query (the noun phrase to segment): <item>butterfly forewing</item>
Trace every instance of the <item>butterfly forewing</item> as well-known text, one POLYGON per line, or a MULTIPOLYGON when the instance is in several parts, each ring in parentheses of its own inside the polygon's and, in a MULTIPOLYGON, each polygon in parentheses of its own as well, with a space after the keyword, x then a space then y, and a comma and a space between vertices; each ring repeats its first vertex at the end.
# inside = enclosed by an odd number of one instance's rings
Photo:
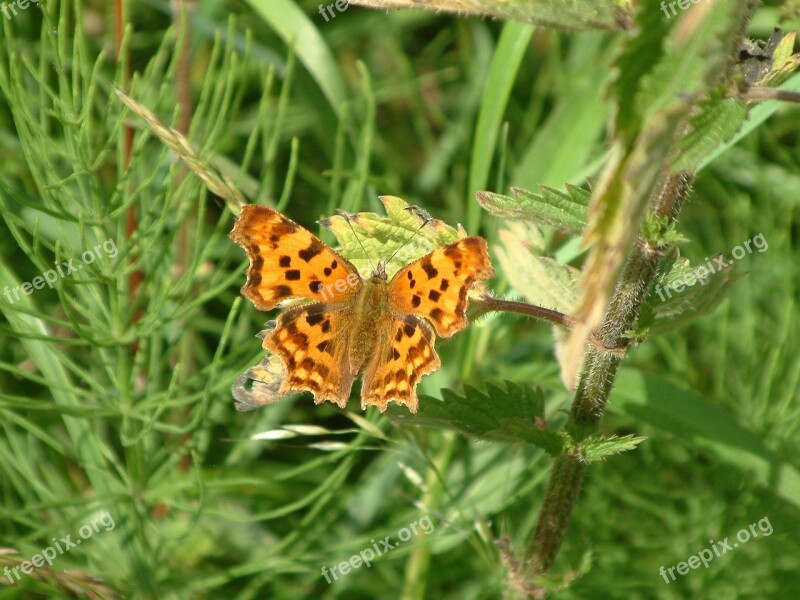
POLYGON ((467 326, 466 310, 468 292, 475 283, 494 275, 489 259, 486 241, 481 237, 467 237, 437 249, 411 263, 396 273, 389 284, 389 300, 393 310, 398 313, 418 315, 430 320, 439 336, 448 337, 467 326))
POLYGON ((361 278, 353 265, 304 228, 274 210, 258 205, 245 205, 239 218, 230 234, 231 239, 244 248, 250 260, 246 283, 241 291, 259 310, 271 310, 284 300, 302 298, 333 303, 347 302, 356 295, 362 284, 361 278))

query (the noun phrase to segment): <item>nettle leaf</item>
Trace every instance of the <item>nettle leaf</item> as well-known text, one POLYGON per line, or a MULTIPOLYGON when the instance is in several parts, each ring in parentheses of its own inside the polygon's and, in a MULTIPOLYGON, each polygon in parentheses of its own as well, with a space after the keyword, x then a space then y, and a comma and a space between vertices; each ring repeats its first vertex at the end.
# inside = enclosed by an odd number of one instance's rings
POLYGON ((688 124, 688 131, 678 142, 678 148, 679 152, 671 167, 674 172, 686 171, 695 172, 703 160, 719 147, 733 138, 745 121, 747 116, 747 108, 744 102, 738 98, 723 98, 718 96, 704 101, 697 105, 698 111, 693 115, 688 124))
POLYGON ((642 234, 643 238, 652 246, 661 246, 674 245, 687 242, 687 238, 677 231, 677 223, 666 217, 662 217, 651 213, 647 213, 643 221, 642 234))
POLYGON ((348 258, 361 273, 370 275, 376 260, 387 260, 393 256, 387 265, 387 273, 389 277, 405 265, 437 248, 455 241, 466 235, 462 227, 454 228, 440 220, 434 219, 420 208, 410 205, 400 198, 392 196, 380 196, 386 210, 386 216, 375 213, 363 212, 346 216, 338 215, 320 220, 320 224, 332 232, 338 240, 342 254, 348 258))
POLYGON ((625 10, 626 4, 613 0, 572 0, 568 2, 560 0, 374 0, 349 0, 350 4, 379 9, 402 8, 425 9, 450 12, 462 15, 474 15, 533 24, 542 27, 574 30, 619 29, 627 27, 628 16, 625 10))
POLYGON ((745 275, 731 273, 733 262, 726 262, 725 267, 719 267, 713 257, 710 261, 712 268, 706 263, 692 267, 686 258, 677 258, 673 255, 665 267, 665 273, 657 279, 650 294, 643 304, 636 329, 628 333, 628 337, 639 338, 673 331, 700 317, 712 313, 727 296, 734 283, 745 275))
POLYGON ((512 197, 490 192, 478 192, 477 201, 485 210, 496 216, 525 219, 540 225, 551 226, 563 232, 577 234, 585 228, 587 221, 587 208, 591 194, 587 190, 567 184, 565 192, 545 186, 540 186, 540 193, 515 187, 511 187, 512 197))
POLYGON ((573 382, 577 376, 588 336, 602 321, 620 271, 641 226, 652 193, 663 173, 663 165, 669 160, 674 148, 674 140, 684 120, 685 104, 676 102, 653 115, 630 149, 623 148, 621 144, 615 144, 609 160, 597 184, 589 213, 590 222, 584 234, 584 243, 591 247, 584 263, 579 284, 582 299, 571 315, 580 321, 572 330, 564 346, 562 365, 562 379, 566 382, 573 382))
POLYGON ((640 6, 634 17, 634 27, 631 34, 623 39, 623 50, 616 62, 619 75, 612 87, 618 106, 625 108, 616 111, 614 117, 614 128, 624 138, 632 139, 640 129, 643 115, 636 110, 637 105, 636 98, 639 92, 642 78, 652 70, 662 57, 664 40, 670 29, 670 20, 664 18, 662 13, 653 6, 640 6))
POLYGON ((415 416, 391 407, 388 412, 392 420, 401 423, 453 430, 469 437, 498 442, 531 444, 554 456, 558 456, 569 440, 567 434, 546 429, 544 417, 544 391, 539 387, 505 381, 502 385, 487 383, 485 392, 465 385, 463 397, 452 390, 442 389, 442 401, 431 397, 424 397, 415 416))
POLYGON ((609 456, 635 449, 647 437, 631 435, 621 436, 616 436, 604 437, 599 435, 588 437, 575 444, 569 451, 583 461, 588 463, 603 460, 609 456))
MULTIPOLYGON (((572 331, 565 347, 563 380, 570 382, 576 378, 584 353, 586 339, 602 320, 623 264, 641 227, 646 209, 659 184, 667 176, 676 174, 662 167, 674 160, 678 149, 677 143, 686 131, 688 120, 696 111, 695 105, 720 85, 728 75, 738 54, 732 51, 738 40, 740 26, 751 8, 748 3, 720 0, 712 6, 706 3, 694 5, 680 15, 665 37, 659 62, 649 71, 629 80, 615 91, 626 95, 618 98, 619 111, 635 110, 636 118, 616 123, 621 129, 614 131, 612 148, 606 165, 594 189, 589 209, 589 221, 583 243, 591 248, 585 260, 580 283, 581 302, 572 314, 579 322, 572 331), (630 99, 632 93, 635 101, 632 107, 621 101, 630 99)), ((645 17, 643 23, 653 28, 653 16, 645 17)))
POLYGON ((660 61, 642 80, 636 103, 636 109, 645 119, 663 107, 673 103, 676 98, 690 98, 697 95, 702 97, 724 80, 738 55, 730 50, 735 47, 743 17, 749 9, 748 3, 731 0, 721 0, 712 5, 694 5, 673 19, 674 24, 664 42, 664 52, 660 61))
POLYGON ((510 284, 525 297, 528 302, 567 313, 571 311, 577 300, 577 285, 580 275, 578 270, 570 266, 561 264, 549 257, 541 256, 544 246, 544 241, 537 227, 532 224, 509 222, 506 229, 499 230, 498 234, 502 245, 496 248, 495 253, 502 269, 510 284))

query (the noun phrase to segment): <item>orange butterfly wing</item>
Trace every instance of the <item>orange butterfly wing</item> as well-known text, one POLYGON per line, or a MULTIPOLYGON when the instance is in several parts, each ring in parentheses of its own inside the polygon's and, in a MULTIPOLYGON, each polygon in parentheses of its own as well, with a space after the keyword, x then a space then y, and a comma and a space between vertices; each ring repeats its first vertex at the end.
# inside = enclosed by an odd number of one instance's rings
POLYGON ((338 307, 319 303, 290 308, 280 315, 275 329, 264 338, 263 346, 282 359, 287 373, 277 394, 282 396, 291 392, 309 391, 313 393, 316 405, 328 399, 344 409, 349 398, 353 382, 357 374, 349 370, 347 324, 352 320, 350 307, 338 307))
POLYGON ((401 269, 386 286, 385 306, 374 321, 362 322, 365 314, 355 300, 364 283, 353 265, 305 229, 272 209, 246 204, 229 237, 246 250, 250 263, 242 294, 261 310, 270 310, 286 299, 310 299, 318 302, 289 308, 278 317, 276 327, 265 334, 263 346, 279 357, 285 368, 284 380, 270 378, 270 385, 256 393, 241 389, 245 399, 261 405, 291 392, 311 391, 317 404, 327 400, 345 408, 358 368, 363 366, 362 407, 375 404, 382 412, 391 400, 416 412, 418 400, 415 389, 422 376, 438 369, 441 363, 434 349, 435 333, 445 338, 466 327, 467 294, 475 283, 494 274, 489 261, 486 241, 478 237, 465 238, 436 250, 401 269), (352 356, 352 329, 354 324, 375 330, 374 344, 365 365, 356 365, 352 356))
POLYGON ((474 236, 464 238, 435 250, 411 263, 396 273, 389 284, 389 302, 396 313, 417 315, 429 320, 440 337, 449 337, 467 326, 468 322, 466 317, 467 295, 471 287, 478 281, 492 277, 494 273, 489 259, 486 239, 474 236))
POLYGON ((245 205, 239 218, 229 236, 236 243, 244 248, 250 261, 245 284, 240 292, 260 310, 272 310, 281 302, 288 299, 301 298, 334 303, 346 302, 354 297, 363 283, 355 267, 309 231, 272 209, 257 205, 245 205))
POLYGON ((491 277, 494 273, 489 260, 486 240, 479 237, 467 237, 433 251, 398 271, 388 285, 388 296, 390 308, 395 315, 391 323, 379 337, 375 351, 364 373, 361 398, 362 408, 373 404, 383 411, 390 400, 405 405, 412 413, 416 413, 418 401, 416 386, 423 375, 436 371, 442 364, 434 349, 435 337, 433 329, 442 337, 448 337, 467 326, 466 310, 468 292, 476 282, 491 277))
POLYGON ((387 407, 389 401, 393 401, 406 406, 412 413, 416 413, 418 402, 416 386, 423 375, 436 371, 442 364, 434 349, 435 336, 431 327, 421 318, 411 315, 402 315, 394 318, 389 329, 381 333, 373 355, 364 372, 361 395, 361 406, 363 410, 370 405, 377 406, 382 413, 387 407))

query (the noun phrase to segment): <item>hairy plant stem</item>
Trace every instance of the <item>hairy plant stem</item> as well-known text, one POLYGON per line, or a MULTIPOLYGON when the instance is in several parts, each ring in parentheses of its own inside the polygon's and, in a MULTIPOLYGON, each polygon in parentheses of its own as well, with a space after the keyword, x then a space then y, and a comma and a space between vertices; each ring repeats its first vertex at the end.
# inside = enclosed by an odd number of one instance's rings
MULTIPOLYGON (((576 439, 580 440, 595 432, 603 416, 616 373, 623 356, 620 352, 609 351, 602 348, 625 348, 630 341, 623 334, 635 325, 642 305, 655 278, 664 248, 652 246, 640 239, 628 258, 602 323, 594 335, 600 344, 588 345, 585 361, 571 411, 570 428, 576 439)), ((548 571, 554 562, 565 535, 588 465, 577 455, 566 454, 558 457, 553 466, 537 524, 525 555, 528 559, 523 567, 524 596, 543 597, 545 592, 531 583, 534 576, 548 571)), ((690 189, 691 177, 686 173, 664 177, 650 208, 652 214, 667 218, 670 223, 675 220, 690 189)))

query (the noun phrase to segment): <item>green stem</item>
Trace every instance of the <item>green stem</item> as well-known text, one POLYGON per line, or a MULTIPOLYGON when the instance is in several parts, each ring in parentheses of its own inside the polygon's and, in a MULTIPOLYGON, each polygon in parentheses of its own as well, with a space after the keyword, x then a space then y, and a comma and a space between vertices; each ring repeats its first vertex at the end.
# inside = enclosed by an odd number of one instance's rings
MULTIPOLYGON (((603 321, 594 336, 599 343, 588 347, 584 364, 572 408, 570 428, 576 441, 595 433, 603 416, 618 368, 623 356, 621 352, 605 350, 603 346, 614 349, 625 348, 629 342, 623 334, 635 325, 642 305, 652 285, 665 248, 652 246, 639 239, 628 259, 603 321)), ((556 459, 550 477, 537 524, 526 553, 529 558, 523 566, 522 591, 526 596, 543 597, 544 592, 531 582, 534 577, 549 570, 554 562, 567 531, 569 522, 576 503, 587 466, 577 455, 565 454, 556 459)), ((651 214, 667 218, 670 222, 675 220, 690 189, 691 177, 686 173, 664 177, 651 207, 651 214)))

